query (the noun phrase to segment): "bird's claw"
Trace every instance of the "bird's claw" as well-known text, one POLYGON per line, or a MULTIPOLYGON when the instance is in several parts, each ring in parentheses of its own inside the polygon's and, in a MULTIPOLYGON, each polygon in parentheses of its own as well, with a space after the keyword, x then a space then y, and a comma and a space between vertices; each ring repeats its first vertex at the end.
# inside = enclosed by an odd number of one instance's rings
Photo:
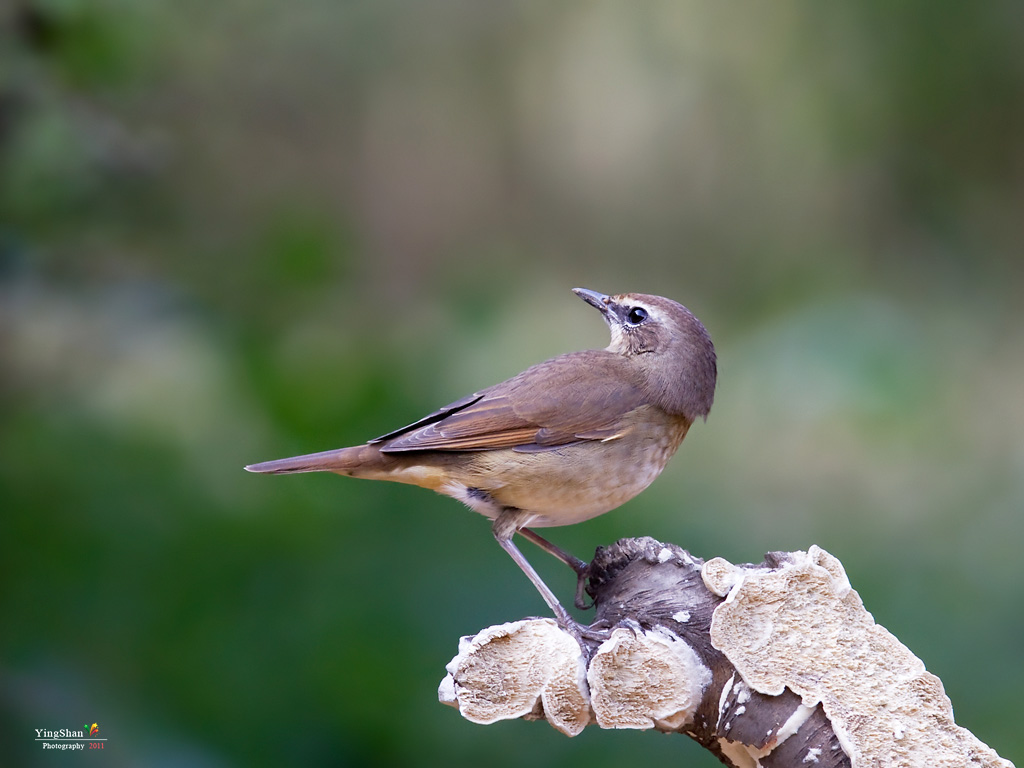
POLYGON ((577 642, 583 651, 588 654, 592 652, 591 642, 602 643, 610 637, 610 629, 599 629, 580 623, 570 616, 563 608, 561 612, 556 612, 555 620, 560 629, 572 636, 577 642))
POLYGON ((583 610, 588 610, 596 604, 592 601, 588 604, 585 596, 586 584, 589 574, 589 564, 585 567, 577 571, 577 586, 574 603, 577 608, 583 610))

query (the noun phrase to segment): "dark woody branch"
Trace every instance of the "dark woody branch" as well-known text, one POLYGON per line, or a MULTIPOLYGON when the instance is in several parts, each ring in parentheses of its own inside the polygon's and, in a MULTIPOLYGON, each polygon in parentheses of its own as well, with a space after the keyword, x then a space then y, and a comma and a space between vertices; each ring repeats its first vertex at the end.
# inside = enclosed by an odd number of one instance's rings
POLYGON ((595 601, 597 618, 583 637, 583 646, 549 619, 532 619, 491 627, 462 642, 438 693, 442 701, 458 708, 465 718, 482 724, 512 718, 543 719, 571 737, 591 723, 603 728, 648 728, 688 734, 729 765, 744 768, 779 766, 984 766, 1013 767, 956 723, 939 679, 867 613, 838 560, 815 546, 807 552, 770 553, 761 564, 735 566, 719 558, 704 562, 673 545, 642 538, 623 540, 598 552, 590 567, 588 592, 595 601))

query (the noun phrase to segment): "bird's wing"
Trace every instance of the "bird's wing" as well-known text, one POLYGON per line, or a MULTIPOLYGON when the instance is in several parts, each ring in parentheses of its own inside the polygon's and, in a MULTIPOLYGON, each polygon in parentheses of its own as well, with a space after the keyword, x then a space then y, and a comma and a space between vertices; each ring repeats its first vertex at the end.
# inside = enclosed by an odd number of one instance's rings
POLYGON ((621 356, 601 349, 564 355, 528 369, 518 376, 451 404, 406 427, 371 441, 386 453, 423 450, 453 451, 486 450, 513 447, 523 450, 544 450, 583 440, 607 440, 616 438, 621 417, 644 403, 643 394, 635 382, 627 361, 621 356))
POLYGON ((442 420, 451 415, 474 404, 484 397, 483 393, 475 393, 447 405, 408 425, 368 441, 371 444, 380 444, 411 432, 413 432, 442 420))

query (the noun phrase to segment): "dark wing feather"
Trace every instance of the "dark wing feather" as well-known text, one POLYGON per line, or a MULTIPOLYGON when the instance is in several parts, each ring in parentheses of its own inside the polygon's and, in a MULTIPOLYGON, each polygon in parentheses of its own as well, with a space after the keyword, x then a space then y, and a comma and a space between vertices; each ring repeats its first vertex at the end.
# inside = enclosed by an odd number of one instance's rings
POLYGON ((513 447, 523 450, 542 450, 585 440, 602 440, 614 437, 620 417, 645 403, 642 392, 635 382, 627 359, 601 349, 564 355, 528 369, 518 376, 449 405, 406 427, 376 439, 383 452, 428 450, 449 451, 485 450, 513 447))
POLYGON ((439 409, 408 425, 368 441, 371 444, 379 444, 439 421, 454 413, 475 403, 483 397, 483 393, 474 393, 439 409))

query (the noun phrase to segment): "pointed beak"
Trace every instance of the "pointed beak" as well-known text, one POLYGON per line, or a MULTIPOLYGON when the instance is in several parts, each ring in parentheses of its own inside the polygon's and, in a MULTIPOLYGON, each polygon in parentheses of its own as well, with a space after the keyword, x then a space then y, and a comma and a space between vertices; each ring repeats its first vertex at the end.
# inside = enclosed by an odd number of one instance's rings
POLYGON ((580 288, 573 288, 573 292, 587 303, 601 311, 607 320, 611 320, 613 315, 611 304, 611 298, 607 295, 591 290, 580 288))

